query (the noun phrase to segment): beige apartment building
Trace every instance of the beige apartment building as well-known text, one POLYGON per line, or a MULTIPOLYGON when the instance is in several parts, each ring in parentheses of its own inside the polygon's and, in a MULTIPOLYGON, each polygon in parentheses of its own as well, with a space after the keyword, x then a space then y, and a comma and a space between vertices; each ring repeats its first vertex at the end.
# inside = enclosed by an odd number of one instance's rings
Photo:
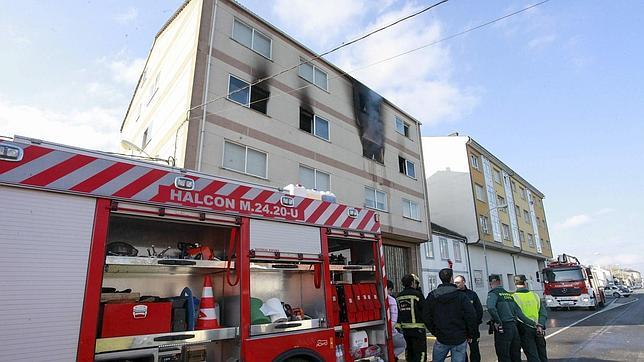
POLYGON ((482 299, 487 293, 488 288, 487 275, 492 274, 502 274, 504 287, 514 290, 513 277, 517 274, 525 274, 532 289, 541 291, 542 287, 539 273, 545 266, 545 260, 552 257, 552 251, 543 201, 544 195, 537 189, 494 155, 470 137, 456 134, 444 137, 422 137, 424 154, 429 155, 425 161, 430 209, 433 221, 466 237, 473 283, 472 287, 482 299))
POLYGON ((310 188, 334 192, 339 202, 376 209, 380 212, 388 272, 396 281, 405 273, 420 270, 417 245, 429 239, 429 226, 419 122, 327 61, 320 59, 309 49, 234 1, 224 0, 191 0, 185 2, 162 28, 156 36, 121 129, 124 151, 136 150, 149 156, 174 160, 177 166, 219 176, 278 188, 298 183, 310 188))

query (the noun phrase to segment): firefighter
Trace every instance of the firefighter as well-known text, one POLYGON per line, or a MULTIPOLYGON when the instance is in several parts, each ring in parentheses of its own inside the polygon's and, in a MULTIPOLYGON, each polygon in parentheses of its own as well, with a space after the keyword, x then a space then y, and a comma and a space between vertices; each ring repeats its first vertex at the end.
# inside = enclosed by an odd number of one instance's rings
POLYGON ((532 320, 525 316, 514 300, 513 294, 508 292, 501 286, 501 276, 497 274, 491 274, 489 280, 491 289, 488 293, 487 300, 487 308, 492 320, 490 320, 494 335, 495 350, 499 362, 508 362, 521 361, 521 346, 520 339, 517 327, 517 319, 529 326, 536 329, 536 323, 532 320))
POLYGON ((517 325, 521 342, 521 346, 529 362, 543 362, 547 361, 547 357, 545 335, 545 324, 548 317, 547 307, 537 293, 529 290, 526 284, 526 275, 515 275, 514 280, 517 289, 513 296, 516 302, 527 317, 537 323, 536 329, 527 326, 520 323, 517 325))
POLYGON ((397 299, 398 309, 398 319, 396 327, 402 330, 403 335, 407 345, 405 357, 407 362, 426 362, 427 349, 426 334, 425 326, 422 320, 422 312, 424 297, 419 289, 420 281, 416 275, 412 274, 408 274, 403 277, 401 281, 404 288, 398 295, 397 299))

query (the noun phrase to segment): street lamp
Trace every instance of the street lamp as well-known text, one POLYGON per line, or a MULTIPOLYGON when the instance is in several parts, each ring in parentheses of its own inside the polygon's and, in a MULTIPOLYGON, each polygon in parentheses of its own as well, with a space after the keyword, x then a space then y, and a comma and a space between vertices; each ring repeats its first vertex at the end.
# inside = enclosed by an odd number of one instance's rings
MULTIPOLYGON (((486 250, 486 242, 484 238, 481 238, 483 247, 484 257, 486 272, 486 276, 489 280, 489 271, 488 260, 486 250)), ((489 209, 490 214, 492 210, 496 210, 506 208, 508 207, 508 204, 504 204, 502 205, 498 205, 494 207, 489 208, 489 209)))

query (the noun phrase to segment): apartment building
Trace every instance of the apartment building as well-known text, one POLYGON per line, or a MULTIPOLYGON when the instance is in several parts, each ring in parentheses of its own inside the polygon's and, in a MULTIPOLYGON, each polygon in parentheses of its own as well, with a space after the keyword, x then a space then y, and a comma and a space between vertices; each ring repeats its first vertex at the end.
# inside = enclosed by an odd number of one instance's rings
POLYGON ((488 292, 487 274, 502 274, 504 287, 514 290, 513 275, 525 273, 531 288, 541 292, 542 286, 537 274, 545 265, 545 259, 553 257, 543 201, 544 195, 537 189, 494 155, 470 137, 455 134, 444 137, 422 137, 423 150, 427 157, 425 161, 430 209, 432 221, 467 237, 470 260, 470 269, 473 276, 483 275, 483 281, 472 286, 482 300, 488 292))
POLYGON ((277 188, 299 183, 309 188, 334 192, 339 202, 375 209, 380 212, 388 273, 396 282, 406 273, 420 270, 417 246, 430 238, 419 121, 345 73, 249 10, 230 0, 189 0, 184 3, 162 28, 156 36, 121 128, 124 150, 164 159, 171 158, 177 166, 219 176, 277 188))
MULTIPOLYGON (((469 289, 476 281, 470 276, 469 269, 469 262, 466 244, 466 237, 442 226, 431 222, 431 240, 421 244, 422 287, 425 294, 436 288, 441 283, 438 274, 441 269, 451 267, 455 276, 462 275, 465 279, 469 289)), ((476 283, 482 282, 482 274, 477 276, 476 283)))

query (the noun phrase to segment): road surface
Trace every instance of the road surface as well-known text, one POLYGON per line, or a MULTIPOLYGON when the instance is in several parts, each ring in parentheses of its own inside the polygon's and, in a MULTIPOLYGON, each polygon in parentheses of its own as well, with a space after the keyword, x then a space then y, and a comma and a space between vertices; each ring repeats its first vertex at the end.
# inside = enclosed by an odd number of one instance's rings
MULTIPOLYGON (((550 361, 644 361, 644 291, 637 292, 629 298, 608 298, 608 305, 604 308, 597 311, 580 310, 564 311, 551 311, 547 327, 547 338, 548 356, 550 361)), ((480 344, 483 361, 497 361, 494 351, 492 336, 487 334, 487 325, 483 324, 481 328, 481 339, 480 344)), ((434 337, 428 337, 428 356, 431 361, 431 353, 434 337)))

